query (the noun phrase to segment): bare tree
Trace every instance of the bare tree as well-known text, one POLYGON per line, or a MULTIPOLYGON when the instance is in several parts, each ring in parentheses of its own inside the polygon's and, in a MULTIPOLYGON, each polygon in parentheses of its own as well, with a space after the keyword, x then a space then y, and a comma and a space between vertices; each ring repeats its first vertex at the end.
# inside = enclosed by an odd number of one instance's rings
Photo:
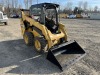
POLYGON ((22 7, 22 5, 20 3, 18 8, 21 9, 22 7))
POLYGON ((24 0, 24 4, 26 9, 27 9, 32 5, 33 1, 34 0, 24 0))
POLYGON ((72 7, 73 3, 71 2, 67 2, 66 6, 63 11, 63 13, 68 13, 68 14, 72 13, 72 7))
POLYGON ((93 10, 94 9, 90 6, 89 5, 88 12, 89 13, 91 13, 93 10))
POLYGON ((29 0, 29 7, 32 5, 33 1, 31 0, 29 0))
POLYGON ((14 3, 15 5, 14 0, 11 0, 11 5, 13 9, 14 7, 14 3))
POLYGON ((4 6, 4 1, 2 0, 0 0, 0 11, 4 11, 2 6, 4 6))
POLYGON ((18 0, 14 0, 15 4, 15 8, 18 8, 18 0))
POLYGON ((79 9, 82 9, 83 1, 79 1, 78 6, 79 9))
POLYGON ((84 11, 86 11, 88 7, 88 2, 87 1, 83 3, 83 7, 84 11))
POLYGON ((11 0, 11 8, 18 8, 18 0, 11 0))
POLYGON ((10 14, 10 0, 4 0, 5 2, 6 12, 9 18, 10 14))
POLYGON ((9 8, 10 2, 9 0, 5 0, 5 4, 7 8, 8 6, 9 8))
POLYGON ((29 0, 24 0, 25 9, 26 7, 27 9, 27 1, 29 0))
POLYGON ((71 2, 67 2, 67 9, 70 9, 71 11, 73 3, 71 2))
POLYGON ((95 6, 94 8, 94 12, 97 12, 98 10, 98 6, 95 6))

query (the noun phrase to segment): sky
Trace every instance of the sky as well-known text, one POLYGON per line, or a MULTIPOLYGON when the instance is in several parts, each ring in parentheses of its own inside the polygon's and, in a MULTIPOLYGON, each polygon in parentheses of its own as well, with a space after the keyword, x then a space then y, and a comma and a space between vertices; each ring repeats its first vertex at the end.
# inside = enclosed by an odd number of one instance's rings
MULTIPOLYGON (((83 1, 83 2, 87 1, 88 2, 88 6, 92 7, 93 9, 94 6, 98 6, 100 9, 100 0, 37 0, 33 0, 33 4, 36 4, 37 2, 38 1, 38 3, 48 2, 55 3, 59 3, 62 8, 64 8, 66 6, 67 2, 72 2, 73 4, 72 3, 73 8, 76 6, 78 6, 79 1, 83 1)), ((23 1, 25 0, 19 0, 19 3, 21 3, 24 9, 24 6, 25 8, 23 1)))

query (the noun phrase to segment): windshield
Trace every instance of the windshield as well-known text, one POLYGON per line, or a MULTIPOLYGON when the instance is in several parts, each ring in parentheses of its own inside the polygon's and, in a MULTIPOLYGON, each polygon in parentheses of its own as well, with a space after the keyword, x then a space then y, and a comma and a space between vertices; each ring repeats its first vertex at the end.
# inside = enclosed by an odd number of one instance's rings
POLYGON ((56 25, 58 20, 57 17, 57 13, 56 9, 46 9, 45 13, 46 17, 47 18, 54 21, 55 23, 56 25))
POLYGON ((49 19, 53 18, 51 17, 56 18, 56 10, 54 9, 46 9, 46 17, 51 18, 49 19))
POLYGON ((41 8, 33 8, 31 12, 32 14, 36 15, 40 15, 41 13, 41 8))

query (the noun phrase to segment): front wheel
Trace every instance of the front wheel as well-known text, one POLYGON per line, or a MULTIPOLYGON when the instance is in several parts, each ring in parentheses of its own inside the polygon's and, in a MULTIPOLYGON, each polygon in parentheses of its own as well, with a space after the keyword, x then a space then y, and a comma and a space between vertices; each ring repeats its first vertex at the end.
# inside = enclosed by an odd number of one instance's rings
POLYGON ((35 37, 34 40, 34 44, 35 50, 39 52, 39 53, 43 51, 45 49, 46 45, 46 40, 42 37, 35 37))

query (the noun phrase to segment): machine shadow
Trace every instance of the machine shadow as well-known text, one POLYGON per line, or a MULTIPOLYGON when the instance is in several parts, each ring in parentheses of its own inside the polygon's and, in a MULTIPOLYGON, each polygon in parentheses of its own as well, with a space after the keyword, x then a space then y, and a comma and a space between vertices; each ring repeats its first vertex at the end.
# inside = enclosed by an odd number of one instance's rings
POLYGON ((13 40, 0 42, 0 68, 7 68, 7 67, 11 69, 9 70, 7 70, 6 73, 19 74, 50 74, 54 73, 61 72, 58 68, 47 60, 46 59, 46 54, 40 54, 35 51, 33 47, 29 47, 25 45, 23 40, 21 39, 17 40, 13 40), (17 67, 13 67, 13 66, 17 65, 17 67))

